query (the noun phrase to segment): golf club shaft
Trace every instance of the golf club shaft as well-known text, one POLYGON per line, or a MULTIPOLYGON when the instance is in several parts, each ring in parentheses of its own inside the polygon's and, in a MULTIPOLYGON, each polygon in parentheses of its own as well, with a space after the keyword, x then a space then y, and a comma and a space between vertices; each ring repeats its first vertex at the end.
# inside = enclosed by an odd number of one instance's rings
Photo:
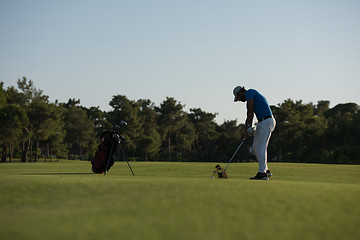
POLYGON ((229 165, 232 160, 242 145, 244 143, 245 139, 243 139, 238 147, 232 156, 225 169, 224 168, 224 172, 225 172, 229 165))

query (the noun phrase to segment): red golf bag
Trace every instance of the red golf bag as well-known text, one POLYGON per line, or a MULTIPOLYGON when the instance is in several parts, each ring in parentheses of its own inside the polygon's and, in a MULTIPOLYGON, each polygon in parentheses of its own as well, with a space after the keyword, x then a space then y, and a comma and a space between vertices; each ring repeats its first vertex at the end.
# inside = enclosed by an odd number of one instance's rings
POLYGON ((114 160, 113 156, 120 142, 120 140, 119 136, 116 131, 112 130, 109 130, 104 132, 100 135, 101 143, 98 147, 94 157, 91 162, 92 166, 92 171, 95 173, 100 173, 105 174, 114 164, 114 160))

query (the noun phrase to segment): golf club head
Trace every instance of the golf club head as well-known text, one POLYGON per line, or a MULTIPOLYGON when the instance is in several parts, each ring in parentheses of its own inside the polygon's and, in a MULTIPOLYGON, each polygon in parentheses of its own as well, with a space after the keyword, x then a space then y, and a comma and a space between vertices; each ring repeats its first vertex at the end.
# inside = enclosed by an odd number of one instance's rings
POLYGON ((121 126, 127 126, 127 122, 122 120, 122 122, 121 120, 118 126, 117 124, 116 126, 115 124, 115 129, 119 129, 120 127, 119 125, 123 125, 121 126))

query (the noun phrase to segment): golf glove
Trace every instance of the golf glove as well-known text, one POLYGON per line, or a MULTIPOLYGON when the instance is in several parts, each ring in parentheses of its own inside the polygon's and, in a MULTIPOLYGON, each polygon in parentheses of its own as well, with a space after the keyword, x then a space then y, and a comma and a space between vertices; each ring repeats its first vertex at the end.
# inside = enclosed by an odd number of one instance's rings
POLYGON ((249 136, 253 136, 254 134, 254 128, 250 126, 250 127, 247 128, 247 132, 249 136))

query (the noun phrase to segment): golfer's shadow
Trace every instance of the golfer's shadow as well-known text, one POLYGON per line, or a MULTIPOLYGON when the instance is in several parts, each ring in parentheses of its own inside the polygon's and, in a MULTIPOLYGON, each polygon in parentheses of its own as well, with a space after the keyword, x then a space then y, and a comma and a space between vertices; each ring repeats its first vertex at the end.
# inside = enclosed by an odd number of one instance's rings
POLYGON ((55 173, 25 173, 22 175, 87 175, 94 174, 90 172, 86 173, 82 172, 83 173, 79 172, 61 172, 57 173, 53 172, 55 173))

